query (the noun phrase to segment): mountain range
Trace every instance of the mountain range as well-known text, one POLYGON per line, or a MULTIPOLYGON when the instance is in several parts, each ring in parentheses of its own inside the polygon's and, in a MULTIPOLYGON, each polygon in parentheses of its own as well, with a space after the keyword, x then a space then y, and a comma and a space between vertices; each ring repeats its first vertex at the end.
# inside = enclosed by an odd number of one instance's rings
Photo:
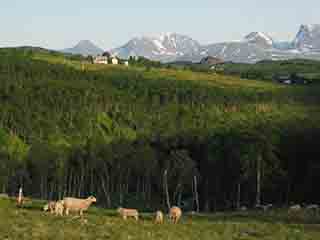
MULTIPOLYGON (((126 59, 132 56, 142 56, 154 60, 163 62, 186 61, 198 62, 203 58, 207 56, 217 57, 226 61, 253 63, 263 60, 280 60, 296 58, 302 58, 320 60, 320 24, 312 24, 308 25, 301 25, 296 37, 291 42, 282 42, 276 41, 266 33, 258 32, 253 32, 247 35, 242 40, 210 44, 208 45, 202 45, 197 41, 187 36, 175 33, 168 33, 147 37, 145 36, 132 39, 123 46, 110 50, 111 54, 126 59)), ((78 45, 73 48, 65 50, 63 52, 75 53, 87 55, 97 55, 103 53, 102 49, 97 47, 89 41, 81 41, 78 45)))

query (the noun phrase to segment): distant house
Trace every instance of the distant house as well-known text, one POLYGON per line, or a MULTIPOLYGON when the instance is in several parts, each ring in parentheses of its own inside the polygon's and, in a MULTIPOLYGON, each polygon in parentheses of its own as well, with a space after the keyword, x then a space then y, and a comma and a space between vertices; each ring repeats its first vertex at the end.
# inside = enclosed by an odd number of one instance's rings
POLYGON ((119 60, 115 57, 112 57, 111 59, 111 63, 114 65, 118 65, 119 64, 119 60))
POLYGON ((95 57, 93 61, 95 65, 96 64, 108 64, 108 57, 104 56, 99 56, 95 57))

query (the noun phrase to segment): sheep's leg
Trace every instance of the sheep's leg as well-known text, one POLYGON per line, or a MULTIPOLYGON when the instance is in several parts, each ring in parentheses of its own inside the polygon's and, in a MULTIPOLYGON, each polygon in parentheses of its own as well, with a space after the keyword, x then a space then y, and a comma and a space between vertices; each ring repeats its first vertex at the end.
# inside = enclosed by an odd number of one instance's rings
POLYGON ((138 221, 138 216, 135 216, 136 221, 138 221))
POLYGON ((65 211, 66 216, 69 216, 69 209, 67 207, 65 211))

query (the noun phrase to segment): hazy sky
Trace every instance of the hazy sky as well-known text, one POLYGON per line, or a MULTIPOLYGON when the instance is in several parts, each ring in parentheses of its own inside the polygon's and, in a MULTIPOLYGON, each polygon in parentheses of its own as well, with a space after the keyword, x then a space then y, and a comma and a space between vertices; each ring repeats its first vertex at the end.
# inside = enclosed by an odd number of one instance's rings
POLYGON ((53 49, 60 49, 72 46, 82 39, 89 39, 106 50, 123 44, 133 37, 144 35, 149 35, 164 32, 175 32, 188 35, 203 44, 240 39, 245 35, 253 31, 261 31, 267 33, 276 39, 287 40, 293 38, 301 24, 314 23, 320 23, 320 0, 270 0, 261 2, 257 0, 199 0, 195 1, 187 0, 126 0, 26 0, 1 0, 0 9, 0 47, 8 46, 27 45, 40 46, 53 49))

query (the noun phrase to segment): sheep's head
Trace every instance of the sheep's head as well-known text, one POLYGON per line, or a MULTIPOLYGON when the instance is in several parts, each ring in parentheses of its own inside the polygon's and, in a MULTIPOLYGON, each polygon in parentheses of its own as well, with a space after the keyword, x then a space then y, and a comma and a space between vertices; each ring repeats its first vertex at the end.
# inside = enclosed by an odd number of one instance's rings
POLYGON ((87 199, 92 203, 96 203, 97 201, 95 197, 93 196, 91 196, 87 199))
POLYGON ((122 212, 123 208, 122 207, 118 207, 117 210, 118 213, 120 214, 122 212))

